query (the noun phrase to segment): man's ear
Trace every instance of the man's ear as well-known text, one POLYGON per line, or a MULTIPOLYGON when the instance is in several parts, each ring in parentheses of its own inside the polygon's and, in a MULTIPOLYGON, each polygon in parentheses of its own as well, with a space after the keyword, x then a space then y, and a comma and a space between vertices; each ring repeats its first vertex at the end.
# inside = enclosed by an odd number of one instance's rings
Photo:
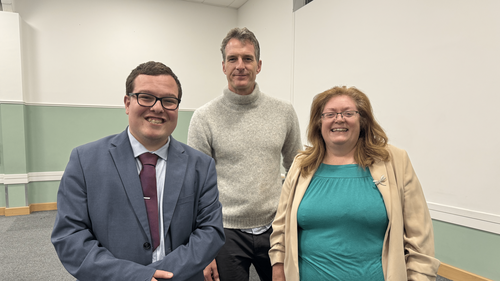
POLYGON ((125 95, 124 98, 124 103, 127 116, 129 114, 129 110, 131 99, 131 97, 127 95, 125 95))

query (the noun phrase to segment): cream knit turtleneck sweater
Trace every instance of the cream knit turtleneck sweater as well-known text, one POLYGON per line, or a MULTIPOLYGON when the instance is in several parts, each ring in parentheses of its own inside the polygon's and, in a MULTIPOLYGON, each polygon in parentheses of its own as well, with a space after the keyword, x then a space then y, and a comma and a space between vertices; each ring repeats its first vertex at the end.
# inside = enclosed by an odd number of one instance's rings
POLYGON ((302 147, 298 119, 291 104, 266 95, 260 92, 257 83, 254 90, 250 95, 243 96, 232 92, 226 87, 223 94, 196 110, 192 117, 188 134, 188 144, 214 158, 216 163, 220 201, 223 206, 223 220, 225 228, 238 229, 245 229, 268 225, 273 221, 277 207, 281 190, 280 164, 282 155, 284 169, 288 171, 294 157, 302 147))

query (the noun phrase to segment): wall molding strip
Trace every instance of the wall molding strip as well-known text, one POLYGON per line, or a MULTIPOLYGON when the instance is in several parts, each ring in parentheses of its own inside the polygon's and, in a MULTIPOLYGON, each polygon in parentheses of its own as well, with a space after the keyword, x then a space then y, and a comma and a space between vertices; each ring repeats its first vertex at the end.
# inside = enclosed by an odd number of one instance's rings
POLYGON ((20 100, 0 100, 0 104, 12 104, 23 105, 25 104, 24 101, 20 100))
POLYGON ((500 216, 498 215, 450 206, 428 202, 428 205, 432 219, 438 220, 480 230, 497 234, 500 234, 500 216))
POLYGON ((0 175, 0 180, 2 180, 0 183, 2 183, 6 185, 21 184, 26 184, 29 182, 28 179, 28 174, 4 174, 2 178, 0 175))
MULTIPOLYGON (((114 105, 92 104, 74 104, 58 103, 54 103, 32 102, 28 102, 13 100, 0 100, 0 104, 12 104, 32 106, 36 106, 59 107, 68 107, 91 108, 100 108, 117 109, 121 108, 124 109, 124 105, 122 104, 118 105, 114 105)), ((197 109, 195 108, 179 108, 179 111, 189 111, 193 112, 197 109)))
POLYGON ((54 171, 52 172, 36 172, 25 174, 0 174, 0 184, 10 185, 19 184, 26 184, 30 182, 53 181, 60 181, 64 172, 62 171, 54 171))
POLYGON ((64 172, 62 171, 55 171, 51 172, 36 172, 28 173, 28 178, 29 182, 33 182, 50 181, 60 181, 64 172))

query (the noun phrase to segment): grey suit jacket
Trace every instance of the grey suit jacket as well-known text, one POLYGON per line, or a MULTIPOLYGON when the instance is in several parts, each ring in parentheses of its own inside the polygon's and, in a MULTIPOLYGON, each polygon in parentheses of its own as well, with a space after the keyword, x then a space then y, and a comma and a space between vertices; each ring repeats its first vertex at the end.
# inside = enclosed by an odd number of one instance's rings
POLYGON ((151 280, 156 269, 173 272, 174 276, 172 280, 203 280, 203 270, 215 257, 225 240, 222 222, 222 207, 218 198, 217 180, 214 160, 206 155, 171 138, 168 154, 163 207, 165 249, 166 255, 162 260, 152 264, 152 250, 148 219, 135 160, 126 129, 124 132, 78 147, 73 150, 61 181, 57 197, 58 211, 51 239, 62 263, 69 273, 81 280, 151 280))

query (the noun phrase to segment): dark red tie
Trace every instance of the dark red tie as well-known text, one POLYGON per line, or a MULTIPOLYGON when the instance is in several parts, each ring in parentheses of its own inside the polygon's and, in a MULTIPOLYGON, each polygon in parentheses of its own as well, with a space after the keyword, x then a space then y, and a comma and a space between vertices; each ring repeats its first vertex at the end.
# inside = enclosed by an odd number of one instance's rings
POLYGON ((160 245, 159 230, 158 207, 157 195, 156 176, 155 166, 157 162, 158 156, 154 154, 150 153, 144 153, 139 156, 139 158, 143 166, 143 167, 140 173, 140 178, 144 196, 148 217, 150 229, 153 245, 153 251, 160 245))

